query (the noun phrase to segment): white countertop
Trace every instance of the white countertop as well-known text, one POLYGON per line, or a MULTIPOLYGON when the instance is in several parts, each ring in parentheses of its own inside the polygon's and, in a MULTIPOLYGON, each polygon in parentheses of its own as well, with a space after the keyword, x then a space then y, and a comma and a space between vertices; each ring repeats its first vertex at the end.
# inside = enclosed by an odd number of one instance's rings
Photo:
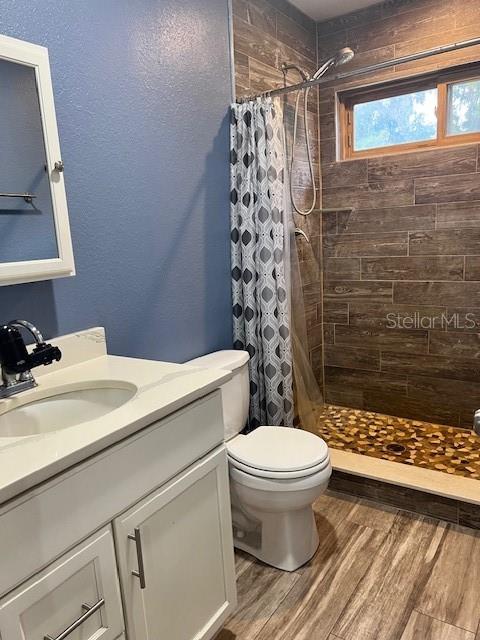
POLYGON ((54 389, 67 391, 83 383, 120 381, 135 385, 138 390, 135 397, 119 408, 100 418, 58 431, 20 438, 0 438, 0 504, 5 502, 59 473, 129 436, 218 388, 231 377, 231 372, 224 370, 202 369, 176 364, 106 355, 102 329, 96 329, 94 333, 84 332, 51 342, 60 345, 65 355, 63 364, 42 368, 42 374, 37 379, 39 387, 5 400, 0 400, 0 413, 31 397, 32 401, 54 389), (72 350, 81 353, 86 360, 76 364, 71 362, 76 359, 67 350, 73 339, 77 341, 72 350), (84 341, 85 336, 93 345, 93 349, 84 341))

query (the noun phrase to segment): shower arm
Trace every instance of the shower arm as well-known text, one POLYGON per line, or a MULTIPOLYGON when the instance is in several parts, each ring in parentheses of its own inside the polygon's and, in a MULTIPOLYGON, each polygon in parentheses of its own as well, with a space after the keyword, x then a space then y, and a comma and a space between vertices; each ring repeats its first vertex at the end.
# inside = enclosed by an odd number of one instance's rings
POLYGON ((473 46, 480 45, 480 37, 473 39, 462 41, 448 45, 441 46, 420 52, 396 58, 365 67, 328 76, 327 78, 322 76, 305 81, 292 85, 260 93, 256 95, 239 99, 238 102, 243 103, 263 97, 272 97, 290 93, 291 92, 314 87, 326 82, 333 82, 389 68, 397 65, 419 60, 443 53, 446 53, 473 46))
POLYGON ((290 70, 294 70, 303 78, 303 82, 307 82, 311 80, 310 76, 304 69, 293 63, 285 63, 285 62, 281 64, 281 69, 285 76, 290 70))

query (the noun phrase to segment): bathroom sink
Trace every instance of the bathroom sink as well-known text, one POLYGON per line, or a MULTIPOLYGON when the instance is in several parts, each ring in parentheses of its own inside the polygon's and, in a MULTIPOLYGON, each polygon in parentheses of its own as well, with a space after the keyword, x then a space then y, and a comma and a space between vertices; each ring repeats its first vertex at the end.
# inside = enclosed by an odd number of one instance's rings
POLYGON ((53 390, 47 397, 43 396, 37 399, 27 401, 5 412, 0 415, 0 438, 5 437, 15 438, 32 436, 70 428, 101 417, 119 408, 133 398, 137 391, 134 385, 117 383, 107 384, 101 382, 75 389, 67 388, 53 390))

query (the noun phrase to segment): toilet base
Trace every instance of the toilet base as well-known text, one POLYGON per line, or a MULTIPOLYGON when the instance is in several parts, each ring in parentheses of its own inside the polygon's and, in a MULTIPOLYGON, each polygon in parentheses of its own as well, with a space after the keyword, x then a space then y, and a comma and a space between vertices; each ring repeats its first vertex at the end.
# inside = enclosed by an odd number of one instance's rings
POLYGON ((312 507, 308 506, 295 511, 266 513, 253 513, 250 507, 248 516, 243 510, 239 514, 237 508, 233 507, 234 543, 235 547, 252 555, 265 563, 285 571, 294 571, 310 560, 317 550, 319 543, 319 537, 312 507))

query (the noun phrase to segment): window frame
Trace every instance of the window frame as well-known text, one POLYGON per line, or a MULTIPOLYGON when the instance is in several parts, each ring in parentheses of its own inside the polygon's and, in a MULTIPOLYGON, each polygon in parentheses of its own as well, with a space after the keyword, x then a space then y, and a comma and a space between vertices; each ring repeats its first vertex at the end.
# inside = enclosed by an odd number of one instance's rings
POLYGON ((475 64, 475 68, 471 68, 454 71, 450 70, 437 72, 400 80, 337 92, 337 108, 340 160, 349 160, 456 146, 480 142, 480 132, 451 135, 447 134, 448 86, 463 81, 480 80, 480 66, 475 64), (357 151, 353 150, 354 132, 354 119, 353 115, 355 105, 367 102, 432 88, 436 88, 438 93, 437 114, 437 137, 430 140, 403 143, 357 151))

